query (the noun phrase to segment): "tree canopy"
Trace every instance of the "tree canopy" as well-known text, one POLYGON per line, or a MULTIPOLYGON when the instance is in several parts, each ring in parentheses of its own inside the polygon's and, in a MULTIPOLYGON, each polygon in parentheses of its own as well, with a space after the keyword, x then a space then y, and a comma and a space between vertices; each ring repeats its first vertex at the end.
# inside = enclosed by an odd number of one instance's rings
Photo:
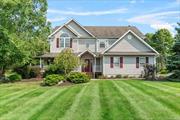
POLYGON ((26 0, 28 1, 22 0, 1 0, 0 3, 0 27, 1 41, 2 39, 0 46, 1 50, 0 51, 5 64, 7 65, 9 64, 8 59, 11 59, 5 56, 12 54, 10 53, 12 53, 18 58, 19 54, 21 54, 21 62, 18 63, 18 65, 25 65, 31 63, 34 57, 43 53, 48 50, 48 44, 47 39, 51 29, 50 24, 47 20, 46 16, 47 12, 47 1, 45 0, 26 0), (6 54, 2 53, 7 50, 6 54), (15 52, 16 50, 20 52, 15 52))
POLYGON ((71 49, 67 48, 68 49, 65 49, 56 57, 54 62, 56 66, 60 69, 62 69, 65 74, 66 75, 76 68, 77 66, 78 68, 79 62, 79 58, 75 55, 73 53, 71 49))
POLYGON ((177 27, 174 29, 178 32, 177 33, 175 36, 175 42, 172 48, 172 54, 169 58, 168 65, 168 69, 169 71, 173 71, 174 73, 172 76, 175 78, 179 78, 180 80, 180 23, 178 23, 178 27, 177 27))
POLYGON ((167 57, 171 55, 172 52, 171 51, 172 47, 174 43, 174 40, 170 32, 166 29, 161 29, 156 32, 154 33, 156 34, 146 34, 146 38, 148 43, 160 53, 160 54, 157 60, 158 64, 158 68, 161 70, 162 70, 166 69, 167 59, 167 57))

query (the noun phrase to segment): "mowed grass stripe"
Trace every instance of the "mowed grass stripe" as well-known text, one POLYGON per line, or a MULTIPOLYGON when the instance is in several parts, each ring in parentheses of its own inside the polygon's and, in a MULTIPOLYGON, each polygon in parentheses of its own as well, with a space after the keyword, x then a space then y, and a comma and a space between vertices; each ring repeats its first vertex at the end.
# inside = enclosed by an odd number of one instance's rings
POLYGON ((93 81, 95 82, 91 82, 93 83, 93 87, 90 92, 91 92, 92 101, 91 105, 91 109, 90 113, 89 120, 99 120, 101 116, 101 107, 100 103, 99 88, 99 82, 93 81))
POLYGON ((175 88, 180 89, 180 82, 163 82, 161 83, 167 86, 175 88))
POLYGON ((33 98, 38 96, 44 93, 45 92, 44 89, 39 89, 35 90, 27 94, 20 97, 18 98, 20 99, 17 99, 11 102, 9 102, 0 106, 0 116, 3 116, 1 115, 6 114, 12 110, 16 109, 18 107, 23 103, 23 104, 31 99, 33 99, 33 98))
MULTIPOLYGON (((92 107, 94 96, 93 97, 94 93, 94 91, 93 93, 95 87, 96 87, 97 84, 96 84, 92 82, 90 85, 90 83, 84 84, 87 86, 82 95, 79 99, 80 99, 80 102, 77 102, 77 106, 78 106, 77 108, 73 108, 72 112, 70 117, 65 116, 65 118, 61 118, 67 120, 65 119, 73 120, 71 119, 84 120, 88 120, 93 118, 90 118, 92 113, 92 109, 95 109, 93 108, 92 107)), ((95 104, 97 104, 96 102, 95 104)), ((98 112, 97 110, 96 112, 98 112)))
POLYGON ((141 84, 152 88, 157 89, 163 92, 164 94, 164 92, 170 94, 174 96, 177 96, 177 93, 180 93, 180 90, 174 89, 171 88, 171 87, 164 85, 163 85, 159 83, 160 84, 156 83, 158 84, 147 82, 140 82, 141 84))
POLYGON ((27 90, 29 89, 27 89, 22 92, 21 90, 21 93, 20 93, 16 95, 16 94, 12 96, 11 94, 11 96, 0 99, 1 103, 0 101, 0 106, 1 106, 8 103, 12 102, 16 102, 16 100, 31 93, 34 91, 36 91, 40 89, 41 88, 35 88, 33 89, 27 90))
POLYGON ((30 120, 56 120, 64 115, 66 111, 70 108, 74 100, 76 95, 80 92, 81 88, 82 87, 76 86, 67 88, 68 89, 65 93, 60 95, 55 99, 47 104, 43 106, 43 108, 34 114, 28 119, 30 120))
MULTIPOLYGON (((157 119, 155 120, 162 119, 179 119, 179 115, 171 110, 170 108, 165 105, 164 105, 159 101, 158 101, 153 97, 147 94, 146 93, 145 91, 149 88, 146 88, 146 90, 140 90, 132 85, 127 82, 129 81, 122 81, 117 84, 121 87, 126 87, 130 90, 132 90, 128 92, 130 93, 131 91, 132 95, 131 97, 135 99, 133 100, 136 101, 137 106, 135 107, 141 107, 141 109, 145 111, 147 116, 145 116, 149 119, 157 119)), ((139 82, 135 83, 138 84, 138 83, 139 82)), ((134 82, 136 82, 135 80, 134 82)))
MULTIPOLYGON (((74 100, 72 105, 71 106, 61 118, 58 118, 58 120, 70 120, 77 119, 74 117, 74 113, 75 113, 77 109, 82 109, 79 107, 79 103, 82 102, 81 99, 83 95, 83 94, 85 91, 88 85, 87 84, 81 88, 81 90, 76 96, 74 100)), ((80 114, 82 113, 77 113, 80 114)), ((85 112, 84 110, 83 112, 85 112)))
POLYGON ((100 93, 101 111, 101 119, 104 120, 118 120, 116 119, 123 120, 128 120, 135 119, 133 118, 139 119, 139 118, 132 107, 131 106, 128 100, 119 92, 117 88, 112 82, 113 81, 103 81, 99 83, 100 87, 100 93))
POLYGON ((35 89, 39 87, 22 87, 24 88, 19 87, 21 88, 12 89, 8 90, 10 89, 2 90, 0 90, 1 91, 0 94, 0 102, 2 99, 6 99, 13 96, 18 95, 25 91, 32 89, 35 89))
POLYGON ((34 112, 32 111, 36 108, 37 110, 38 108, 41 109, 41 107, 50 101, 56 98, 58 95, 68 89, 60 89, 58 90, 57 88, 54 88, 50 89, 43 94, 42 94, 39 96, 32 99, 31 99, 23 104, 23 103, 19 105, 20 106, 9 112, 9 113, 2 116, 0 116, 0 119, 11 120, 23 120, 28 118, 31 113, 29 112, 34 112))
POLYGON ((115 86, 116 86, 118 90, 128 101, 129 102, 131 107, 132 107, 131 109, 133 108, 136 113, 136 115, 134 115, 134 119, 141 120, 141 119, 146 120, 148 120, 148 113, 142 109, 139 103, 137 102, 140 102, 138 98, 137 100, 134 95, 135 95, 134 92, 135 91, 130 90, 126 85, 125 87, 122 83, 121 85, 121 81, 112 81, 115 86), (139 118, 136 118, 137 117, 139 118))
POLYGON ((166 106, 173 111, 179 114, 180 116, 180 97, 178 96, 174 96, 170 94, 165 92, 165 91, 160 90, 156 88, 153 88, 153 87, 141 84, 141 82, 139 82, 139 84, 132 82, 125 82, 136 88, 142 91, 148 95, 152 97, 150 98, 156 99, 154 100, 158 101, 165 106, 166 106), (175 103, 173 102, 176 101, 175 103))

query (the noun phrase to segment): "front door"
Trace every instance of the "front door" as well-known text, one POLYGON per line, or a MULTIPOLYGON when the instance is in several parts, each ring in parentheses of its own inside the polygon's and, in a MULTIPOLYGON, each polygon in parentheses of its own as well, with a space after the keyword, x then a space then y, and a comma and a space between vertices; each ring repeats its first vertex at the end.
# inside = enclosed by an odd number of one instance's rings
POLYGON ((90 59, 85 59, 84 62, 85 63, 83 67, 82 68, 83 73, 84 72, 89 72, 87 73, 92 72, 92 64, 90 59))

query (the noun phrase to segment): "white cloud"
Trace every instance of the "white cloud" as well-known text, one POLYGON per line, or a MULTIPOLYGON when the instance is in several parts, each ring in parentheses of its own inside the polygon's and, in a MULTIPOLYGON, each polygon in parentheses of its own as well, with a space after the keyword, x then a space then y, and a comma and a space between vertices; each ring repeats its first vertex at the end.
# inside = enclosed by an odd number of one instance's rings
POLYGON ((143 15, 137 16, 129 19, 126 21, 133 23, 144 24, 148 25, 152 28, 154 29, 158 29, 165 28, 171 31, 171 33, 174 29, 174 27, 173 23, 166 22, 168 21, 166 19, 170 17, 178 16, 180 15, 180 11, 168 11, 166 12, 162 12, 154 13, 143 15))
POLYGON ((131 5, 132 4, 134 4, 138 1, 134 0, 130 0, 131 5))
POLYGON ((65 15, 70 15, 83 16, 87 16, 94 15, 99 16, 97 15, 102 15, 115 14, 124 13, 128 10, 125 8, 120 8, 118 9, 114 9, 102 11, 88 11, 84 12, 80 11, 71 11, 73 10, 68 11, 62 10, 48 9, 48 13, 50 13, 53 14, 51 13, 65 15))
POLYGON ((57 17, 53 18, 48 18, 47 21, 53 22, 57 22, 62 21, 66 19, 66 17, 57 17))

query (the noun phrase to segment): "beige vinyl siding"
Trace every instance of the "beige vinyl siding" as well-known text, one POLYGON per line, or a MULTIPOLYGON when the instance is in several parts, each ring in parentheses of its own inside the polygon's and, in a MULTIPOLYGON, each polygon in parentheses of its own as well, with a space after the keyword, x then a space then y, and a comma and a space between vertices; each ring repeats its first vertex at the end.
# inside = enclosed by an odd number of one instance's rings
MULTIPOLYGON (((141 74, 143 71, 143 67, 141 64, 139 68, 136 68, 136 57, 146 57, 144 56, 123 56, 123 68, 120 68, 119 64, 118 66, 115 66, 114 64, 113 68, 110 68, 110 56, 103 56, 103 74, 106 75, 110 75, 108 76, 114 75, 114 76, 119 74, 124 75, 133 75, 137 76, 141 75, 141 74)), ((155 64, 155 56, 148 56, 149 58, 149 64, 155 64)), ((121 57, 119 56, 112 56, 115 57, 121 57)))
POLYGON ((95 52, 96 44, 96 39, 78 39, 77 43, 78 41, 78 47, 77 52, 83 52, 88 49, 93 52, 95 52), (87 48, 86 44, 89 44, 89 47, 87 48))
MULTIPOLYGON (((71 38, 76 37, 72 32, 65 27, 63 27, 63 28, 59 30, 55 35, 54 33, 53 39, 54 40, 50 41, 50 52, 53 53, 58 53, 62 51, 60 50, 64 49, 59 46, 59 48, 56 47, 56 39, 61 37, 59 36, 63 33, 67 33, 71 38)), ((72 43, 75 44, 75 42, 72 43)))
POLYGON ((100 52, 104 51, 106 49, 112 45, 117 39, 98 39, 97 42, 97 51, 100 52), (104 42, 105 44, 105 48, 100 48, 100 42, 104 42))
POLYGON ((87 32, 76 23, 73 21, 71 21, 67 26, 74 31, 81 37, 91 37, 87 32))
POLYGON ((151 52, 153 51, 149 48, 137 38, 131 33, 128 34, 123 38, 109 50, 106 52, 151 52), (128 36, 131 36, 131 39, 128 38, 128 36))

